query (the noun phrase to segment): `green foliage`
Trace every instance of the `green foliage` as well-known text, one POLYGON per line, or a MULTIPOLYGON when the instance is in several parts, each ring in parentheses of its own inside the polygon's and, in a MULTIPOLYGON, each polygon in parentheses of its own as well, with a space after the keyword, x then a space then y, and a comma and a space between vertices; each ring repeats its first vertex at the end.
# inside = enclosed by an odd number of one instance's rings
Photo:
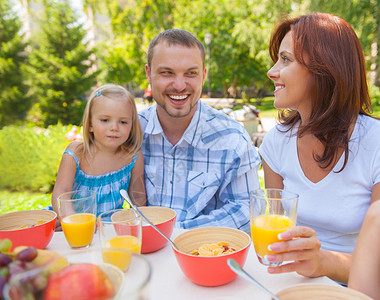
POLYGON ((26 45, 22 40, 22 36, 18 34, 21 27, 21 23, 16 14, 12 11, 8 0, 0 0, 0 128, 4 126, 25 118, 27 112, 30 107, 30 99, 25 96, 26 92, 26 87, 23 82, 23 76, 21 69, 26 59, 23 53, 26 45))
POLYGON ((40 118, 46 126, 60 122, 63 124, 80 124, 85 104, 85 95, 95 83, 95 78, 99 72, 93 71, 94 64, 93 55, 93 51, 86 49, 87 45, 83 42, 85 35, 85 31, 82 24, 78 23, 78 18, 68 4, 67 1, 58 0, 53 3, 45 4, 45 15, 39 36, 38 43, 34 44, 30 56, 30 65, 25 68, 25 72, 29 75, 27 82, 30 88, 29 92, 33 98, 35 102, 39 104, 40 114, 40 118))
POLYGON ((372 101, 372 105, 374 109, 374 111, 380 110, 380 88, 374 85, 369 84, 369 91, 371 98, 372 101))
POLYGON ((34 191, 41 191, 45 192, 50 191, 54 184, 59 164, 63 151, 68 143, 64 136, 71 128, 71 126, 55 125, 57 126, 50 126, 46 129, 9 126, 3 127, 0 131, 0 174, 3 174, 0 178, 0 189, 7 189, 17 191, 29 190, 34 191))
POLYGON ((30 210, 41 209, 51 204, 51 194, 36 193, 22 192, 11 192, 4 190, 0 192, 0 210, 1 214, 5 214, 11 212, 26 210, 30 210))
POLYGON ((111 82, 132 87, 146 87, 147 83, 145 76, 144 66, 146 62, 146 52, 149 42, 155 35, 164 30, 173 26, 173 17, 172 10, 175 3, 170 0, 165 0, 157 1, 153 0, 135 1, 108 0, 106 10, 111 20, 113 38, 110 38, 102 45, 99 53, 101 53, 99 63, 103 72, 102 77, 102 81, 107 82, 111 82))

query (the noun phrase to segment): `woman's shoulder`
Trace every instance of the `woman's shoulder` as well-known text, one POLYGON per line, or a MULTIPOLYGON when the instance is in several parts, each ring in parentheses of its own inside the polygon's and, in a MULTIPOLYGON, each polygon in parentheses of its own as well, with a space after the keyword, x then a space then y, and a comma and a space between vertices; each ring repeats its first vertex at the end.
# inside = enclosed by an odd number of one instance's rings
POLYGON ((359 115, 357 122, 358 127, 360 136, 364 135, 369 138, 379 140, 380 138, 380 120, 366 115, 359 115))

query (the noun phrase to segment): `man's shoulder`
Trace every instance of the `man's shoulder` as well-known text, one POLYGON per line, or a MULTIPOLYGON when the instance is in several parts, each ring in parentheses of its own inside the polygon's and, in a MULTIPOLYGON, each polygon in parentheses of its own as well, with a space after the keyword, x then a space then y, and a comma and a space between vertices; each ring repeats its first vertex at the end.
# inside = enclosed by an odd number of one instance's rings
POLYGON ((151 117, 154 111, 153 106, 151 106, 149 107, 144 109, 138 112, 138 116, 140 120, 141 125, 144 127, 148 122, 151 117))
POLYGON ((234 148, 239 143, 251 141, 249 135, 243 126, 235 120, 221 111, 218 110, 206 104, 202 103, 202 113, 201 117, 204 122, 203 130, 202 135, 202 139, 205 143, 209 142, 213 142, 216 140, 221 143, 226 143, 226 146, 229 145, 234 148))

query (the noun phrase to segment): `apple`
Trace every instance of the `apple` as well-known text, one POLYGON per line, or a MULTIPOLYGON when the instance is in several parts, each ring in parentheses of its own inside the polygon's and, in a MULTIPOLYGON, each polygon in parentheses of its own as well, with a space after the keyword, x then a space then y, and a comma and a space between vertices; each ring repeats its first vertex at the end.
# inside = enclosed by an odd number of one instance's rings
POLYGON ((57 273, 51 274, 48 280, 48 283, 44 293, 44 300, 70 300, 74 299, 87 300, 102 300, 111 299, 114 295, 114 288, 108 276, 96 265, 88 263, 78 263, 67 266, 57 273))

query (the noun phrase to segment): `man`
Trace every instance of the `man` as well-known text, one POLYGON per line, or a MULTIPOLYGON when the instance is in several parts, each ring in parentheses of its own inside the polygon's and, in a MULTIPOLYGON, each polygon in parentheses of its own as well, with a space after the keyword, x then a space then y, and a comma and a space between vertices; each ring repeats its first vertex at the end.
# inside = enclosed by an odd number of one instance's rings
POLYGON ((170 29, 159 34, 150 43, 148 49, 148 62, 145 68, 147 78, 151 86, 153 96, 156 104, 139 113, 144 135, 143 149, 145 168, 145 181, 148 205, 170 207, 177 212, 176 227, 185 228, 212 226, 225 226, 249 231, 249 192, 260 187, 257 172, 260 163, 260 159, 250 140, 249 136, 242 126, 224 114, 199 101, 206 76, 205 61, 205 52, 203 44, 189 32, 177 29, 170 29))

